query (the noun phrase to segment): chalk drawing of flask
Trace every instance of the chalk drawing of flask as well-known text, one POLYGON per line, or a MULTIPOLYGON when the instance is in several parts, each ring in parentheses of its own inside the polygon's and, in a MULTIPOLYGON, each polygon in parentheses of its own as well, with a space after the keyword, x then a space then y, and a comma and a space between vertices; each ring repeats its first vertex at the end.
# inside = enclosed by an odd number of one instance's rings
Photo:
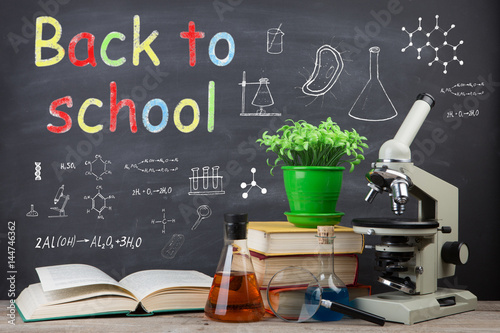
POLYGON ((379 66, 378 61, 380 49, 377 45, 369 49, 370 55, 370 60, 369 79, 351 108, 349 112, 350 116, 356 119, 366 121, 385 121, 394 118, 398 114, 392 102, 386 92, 379 78, 379 66))
POLYGON ((251 103, 253 105, 259 107, 259 109, 255 112, 258 113, 266 113, 266 112, 263 108, 268 106, 272 106, 274 103, 274 101, 268 86, 270 82, 267 78, 260 78, 259 81, 259 87, 251 103))
POLYGON ((260 80, 259 78, 259 88, 255 94, 255 95, 252 101, 252 105, 255 106, 259 107, 259 108, 256 113, 266 113, 266 110, 264 110, 264 107, 273 105, 274 104, 273 95, 272 97, 271 92, 269 89, 269 79, 265 78, 261 78, 260 80))

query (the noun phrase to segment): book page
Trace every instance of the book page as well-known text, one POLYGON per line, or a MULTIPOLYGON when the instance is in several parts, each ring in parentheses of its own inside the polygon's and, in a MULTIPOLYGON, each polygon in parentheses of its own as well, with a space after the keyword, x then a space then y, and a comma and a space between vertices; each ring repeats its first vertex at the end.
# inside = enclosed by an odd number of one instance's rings
MULTIPOLYGON (((102 296, 108 295, 128 297, 134 299, 133 295, 120 287, 112 285, 106 284, 100 284, 96 285, 92 285, 49 291, 43 292, 46 300, 46 305, 50 305, 70 302, 102 296)), ((39 288, 41 289, 41 285, 39 288)))
POLYGON ((47 318, 59 318, 69 316, 87 315, 97 313, 104 313, 118 311, 133 311, 137 305, 137 301, 123 291, 119 291, 118 287, 107 285, 101 285, 95 286, 101 289, 96 290, 90 286, 46 292, 43 291, 40 283, 34 284, 23 290, 17 299, 16 303, 25 318, 29 320, 47 318))
POLYGON ((36 268, 43 290, 49 291, 98 284, 106 284, 120 286, 119 283, 108 275, 97 268, 89 265, 81 264, 68 264, 62 265, 40 267, 36 268))
POLYGON ((120 284, 125 288, 129 290, 136 296, 138 300, 142 300, 147 296, 159 290, 168 288, 183 287, 195 287, 210 288, 212 283, 212 278, 209 276, 193 270, 147 270, 134 273, 120 280, 120 284))
POLYGON ((40 283, 29 285, 30 293, 38 299, 38 303, 42 305, 51 305, 72 302, 84 299, 94 298, 94 297, 107 295, 120 296, 134 299, 133 295, 119 287, 110 285, 92 285, 73 288, 59 289, 61 290, 44 291, 40 283))

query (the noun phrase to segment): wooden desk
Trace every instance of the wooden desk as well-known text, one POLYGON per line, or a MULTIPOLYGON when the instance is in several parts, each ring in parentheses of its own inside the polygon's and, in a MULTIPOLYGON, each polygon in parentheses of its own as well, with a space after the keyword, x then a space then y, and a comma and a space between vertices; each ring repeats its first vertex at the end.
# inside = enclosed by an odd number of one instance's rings
POLYGON ((133 332, 229 332, 237 333, 256 332, 284 332, 288 333, 301 332, 324 332, 328 331, 355 332, 449 332, 468 332, 472 331, 491 332, 500 332, 500 301, 479 302, 478 309, 474 311, 446 317, 412 325, 397 324, 388 322, 382 327, 356 319, 346 318, 338 322, 292 323, 287 323, 273 317, 265 317, 261 322, 235 324, 214 322, 204 317, 203 313, 189 313, 165 314, 146 317, 108 317, 24 323, 18 315, 14 326, 8 323, 8 301, 0 301, 0 332, 34 332, 38 333, 47 332, 70 332, 74 333, 85 332, 93 333, 98 332, 118 332, 122 333, 133 332))

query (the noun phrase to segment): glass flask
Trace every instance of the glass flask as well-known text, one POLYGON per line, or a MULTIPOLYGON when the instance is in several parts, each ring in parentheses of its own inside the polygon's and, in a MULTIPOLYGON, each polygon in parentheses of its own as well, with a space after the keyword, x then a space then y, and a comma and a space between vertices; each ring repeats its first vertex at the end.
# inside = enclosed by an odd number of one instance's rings
MULTIPOLYGON (((349 305, 349 297, 347 288, 341 279, 334 273, 334 226, 318 226, 317 229, 318 249, 319 271, 317 278, 323 294, 316 297, 326 300, 333 301, 346 305, 349 305)), ((332 311, 329 309, 321 306, 312 318, 319 321, 337 321, 343 318, 343 314, 341 313, 332 311)), ((320 292, 317 288, 314 292, 320 292)))
POLYGON ((381 81, 379 77, 379 61, 378 63, 380 49, 377 45, 369 49, 370 55, 369 78, 367 82, 348 113, 352 117, 359 120, 370 121, 385 121, 394 118, 398 114, 381 81))
POLYGON ((247 231, 248 214, 224 214, 225 226, 225 236, 224 245, 218 265, 205 307, 205 315, 209 318, 217 321, 232 322, 251 322, 260 320, 264 316, 265 312, 262 300, 247 244, 247 231))

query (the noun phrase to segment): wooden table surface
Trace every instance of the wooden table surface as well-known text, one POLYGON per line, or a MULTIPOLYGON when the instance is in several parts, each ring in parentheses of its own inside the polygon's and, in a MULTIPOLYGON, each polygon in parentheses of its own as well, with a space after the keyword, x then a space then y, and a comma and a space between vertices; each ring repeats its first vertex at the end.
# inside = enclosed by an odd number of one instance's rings
POLYGON ((406 325, 388 322, 382 327, 357 319, 345 318, 337 322, 290 323, 284 322, 277 318, 266 316, 262 321, 254 323, 221 323, 212 321, 204 317, 203 313, 198 312, 194 313, 161 314, 148 317, 127 317, 121 316, 73 319, 24 323, 16 313, 15 325, 9 324, 9 301, 0 301, 0 332, 52 332, 90 332, 118 332, 122 333, 133 332, 228 332, 235 333, 258 332, 284 332, 288 333, 301 332, 329 332, 333 331, 350 332, 456 332, 500 332, 500 301, 480 301, 477 310, 411 325, 406 325))

